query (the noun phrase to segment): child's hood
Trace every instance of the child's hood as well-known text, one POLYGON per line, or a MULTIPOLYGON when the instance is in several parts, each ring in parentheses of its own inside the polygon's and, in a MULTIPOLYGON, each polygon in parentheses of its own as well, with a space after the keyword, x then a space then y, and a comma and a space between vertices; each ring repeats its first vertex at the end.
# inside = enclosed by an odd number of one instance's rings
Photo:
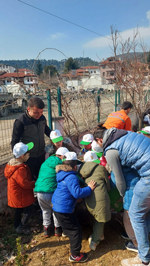
POLYGON ((56 168, 56 172, 57 174, 56 179, 57 177, 57 182, 60 182, 64 179, 69 175, 72 174, 77 175, 77 174, 72 168, 70 165, 66 165, 62 164, 63 165, 57 165, 56 168))
POLYGON ((92 175, 94 171, 94 170, 100 165, 94 162, 85 162, 80 168, 78 172, 79 172, 79 173, 83 178, 87 178, 92 175))
POLYGON ((25 164, 19 162, 14 158, 10 160, 7 164, 5 168, 4 173, 5 177, 8 179, 13 175, 16 170, 18 170, 18 168, 19 168, 23 165, 25 164))
POLYGON ((59 157, 55 156, 51 156, 43 163, 46 164, 48 167, 56 169, 55 168, 59 163, 61 166, 62 162, 62 161, 59 157))

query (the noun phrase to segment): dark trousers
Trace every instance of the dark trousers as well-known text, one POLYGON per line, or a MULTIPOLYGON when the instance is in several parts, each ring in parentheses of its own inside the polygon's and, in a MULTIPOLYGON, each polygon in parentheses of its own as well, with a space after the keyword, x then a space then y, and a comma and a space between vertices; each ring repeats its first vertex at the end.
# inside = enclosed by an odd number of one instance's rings
POLYGON ((54 213, 56 217, 59 222, 60 226, 61 226, 64 233, 69 237, 70 243, 71 254, 75 256, 79 256, 80 254, 82 239, 82 230, 80 225, 74 213, 68 214, 70 213, 59 213, 54 211, 54 213))
POLYGON ((37 180, 40 168, 42 164, 45 160, 45 152, 42 156, 38 157, 30 157, 26 163, 25 163, 30 169, 32 177, 32 180, 37 180))
POLYGON ((16 229, 20 224, 25 225, 27 224, 29 220, 32 215, 33 211, 33 204, 29 206, 24 208, 16 208, 15 211, 14 226, 16 229))

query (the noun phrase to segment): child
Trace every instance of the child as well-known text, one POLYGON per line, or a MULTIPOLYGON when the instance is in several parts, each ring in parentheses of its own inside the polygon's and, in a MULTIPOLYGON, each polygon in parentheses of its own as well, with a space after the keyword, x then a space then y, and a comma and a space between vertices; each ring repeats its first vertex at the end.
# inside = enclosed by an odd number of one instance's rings
POLYGON ((59 164, 61 165, 62 164, 62 160, 64 156, 68 151, 68 149, 64 147, 60 147, 56 152, 56 156, 52 156, 50 157, 42 164, 40 169, 38 178, 35 184, 35 189, 33 191, 37 193, 37 198, 40 206, 42 210, 43 218, 44 236, 49 238, 50 234, 51 216, 53 215, 54 224, 55 228, 55 236, 61 236, 62 234, 62 230, 57 219, 52 211, 52 206, 51 201, 53 193, 55 190, 57 186, 56 175, 55 167, 59 164))
POLYGON ((103 154, 103 149, 99 146, 95 140, 93 140, 91 147, 92 147, 92 151, 94 151, 98 157, 99 158, 101 158, 103 154))
POLYGON ((14 145, 13 152, 15 158, 10 160, 6 166, 4 172, 4 174, 8 181, 7 188, 8 205, 11 207, 15 208, 15 212, 14 227, 17 233, 21 233, 28 234, 32 231, 28 228, 26 226, 32 213, 32 205, 35 201, 35 199, 33 193, 33 189, 35 185, 35 181, 32 181, 31 173, 29 168, 28 166, 24 164, 29 158, 29 152, 34 146, 35 145, 31 142, 27 144, 26 145, 21 142, 14 145), (22 213, 23 215, 22 220, 21 217, 22 213))
POLYGON ((146 126, 144 129, 143 127, 141 131, 138 131, 138 133, 141 133, 145 136, 149 138, 150 138, 150 126, 146 126))
POLYGON ((84 145, 84 148, 81 149, 80 154, 80 155, 84 154, 88 151, 91 150, 91 145, 94 139, 93 135, 91 134, 86 134, 85 136, 84 134, 82 141, 81 140, 80 144, 84 145))
POLYGON ((109 171, 108 169, 109 167, 106 160, 105 156, 103 154, 103 149, 99 146, 95 140, 93 140, 92 145, 92 151, 94 151, 99 159, 100 159, 100 165, 106 166, 104 167, 109 171))
POLYGON ((51 144, 46 146, 45 149, 46 153, 50 154, 48 155, 50 156, 55 154, 58 148, 62 147, 66 147, 69 151, 74 151, 73 149, 71 140, 67 137, 63 138, 63 137, 58 129, 54 129, 56 130, 51 131, 50 136, 51 142, 52 140, 52 146, 51 144))
POLYGON ((85 196, 85 201, 88 211, 94 216, 95 220, 93 228, 93 232, 91 236, 89 238, 89 246, 91 250, 95 251, 98 244, 100 243, 101 238, 102 234, 103 236, 104 224, 111 219, 110 205, 110 201, 109 196, 107 192, 107 190, 109 182, 108 177, 108 173, 104 166, 99 165, 99 160, 96 154, 92 151, 88 151, 84 156, 84 159, 85 163, 81 166, 79 170, 79 174, 84 178, 86 184, 93 180, 95 181, 97 185, 95 189, 91 194, 90 196, 86 197, 85 196))
POLYGON ((75 152, 69 152, 65 154, 66 158, 62 165, 56 166, 57 178, 58 183, 57 188, 54 193, 52 199, 54 213, 58 220, 65 234, 69 237, 71 249, 71 254, 68 261, 75 262, 85 262, 87 259, 87 253, 80 253, 81 248, 82 236, 82 231, 79 223, 74 213, 76 201, 78 199, 89 196, 96 186, 95 182, 92 179, 89 183, 87 187, 80 188, 79 181, 76 171, 77 167, 77 157, 75 152))

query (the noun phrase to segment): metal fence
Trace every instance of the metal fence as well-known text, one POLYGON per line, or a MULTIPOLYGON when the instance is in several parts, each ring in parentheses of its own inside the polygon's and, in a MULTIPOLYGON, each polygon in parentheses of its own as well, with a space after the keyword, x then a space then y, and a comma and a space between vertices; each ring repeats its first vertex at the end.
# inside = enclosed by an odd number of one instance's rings
MULTIPOLYGON (((78 132, 82 132, 89 129, 92 133, 92 129, 97 125, 98 121, 104 121, 110 112, 115 111, 117 104, 115 91, 99 91, 94 92, 94 91, 72 92, 61 91, 61 111, 64 118, 64 132, 70 136, 72 136, 78 132)), ((12 133, 14 121, 23 113, 17 109, 9 110, 9 113, 5 116, 0 118, 0 164, 1 164, 12 156, 11 144, 12 133)), ((57 95, 57 90, 51 92, 51 110, 52 118, 58 117, 60 112, 60 108, 57 95)), ((48 111, 48 106, 47 95, 46 90, 43 96, 39 94, 40 90, 39 88, 38 96, 43 100, 45 104, 44 112, 43 114, 49 122, 48 111)), ((119 104, 121 104, 125 99, 124 95, 121 95, 119 104)), ((45 137, 46 143, 49 143, 50 141, 48 137, 45 137)))

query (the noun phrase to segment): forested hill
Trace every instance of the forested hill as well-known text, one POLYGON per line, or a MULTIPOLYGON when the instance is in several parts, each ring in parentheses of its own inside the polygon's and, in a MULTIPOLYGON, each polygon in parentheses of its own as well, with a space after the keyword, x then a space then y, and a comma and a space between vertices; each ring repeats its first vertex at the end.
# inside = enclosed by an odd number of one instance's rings
MULTIPOLYGON (((32 70, 34 65, 34 70, 36 69, 36 65, 37 61, 34 63, 35 60, 33 59, 27 60, 29 59, 24 59, 26 60, 0 60, 0 63, 12 66, 20 69, 25 68, 32 70)), ((46 66, 52 65, 56 67, 56 68, 59 73, 63 72, 65 65, 66 59, 60 61, 56 60, 46 60, 44 59, 39 61, 41 62, 43 68, 46 66)), ((98 61, 94 61, 88 57, 85 58, 81 57, 79 58, 74 58, 78 63, 79 67, 88 66, 97 66, 99 62, 98 61)), ((130 58, 128 59, 134 60, 134 53, 129 53, 131 54, 118 55, 122 60, 125 58, 130 58)), ((144 63, 145 63, 144 58, 144 53, 139 53, 141 52, 137 53, 136 52, 136 56, 138 60, 144 63)), ((148 53, 147 54, 148 56, 148 53)))
MULTIPOLYGON (((34 65, 34 59, 27 60, 27 59, 25 60, 0 60, 0 64, 4 64, 12 66, 20 69, 25 68, 27 68, 31 70, 35 65, 34 69, 35 71, 36 66, 36 61, 34 65)), ((43 68, 44 68, 44 66, 52 65, 55 66, 58 71, 61 72, 64 70, 64 66, 66 61, 66 59, 60 61, 54 60, 47 60, 43 59, 45 60, 40 60, 41 63, 43 68)), ((77 60, 79 67, 86 66, 97 66, 99 62, 95 61, 94 61, 88 57, 84 58, 84 59, 80 57, 81 58, 74 58, 74 60, 77 60)))

